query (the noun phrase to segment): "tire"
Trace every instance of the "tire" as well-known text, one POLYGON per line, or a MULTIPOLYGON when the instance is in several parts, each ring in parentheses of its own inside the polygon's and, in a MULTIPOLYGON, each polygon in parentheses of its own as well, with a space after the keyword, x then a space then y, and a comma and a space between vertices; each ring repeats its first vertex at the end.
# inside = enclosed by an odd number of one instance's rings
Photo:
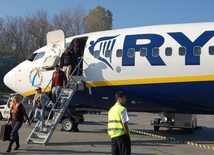
MULTIPOLYGON (((154 126, 154 131, 159 131, 160 126, 159 126, 154 126)), ((161 119, 159 117, 158 121, 158 125, 160 124, 161 119)))
POLYGON ((0 121, 3 117, 1 113, 0 111, 0 121))
POLYGON ((154 126, 154 130, 157 131, 159 131, 160 126, 159 128, 159 126, 154 126))
POLYGON ((63 120, 62 123, 62 129, 63 131, 67 131, 68 132, 72 130, 73 124, 70 118, 67 118, 63 120))

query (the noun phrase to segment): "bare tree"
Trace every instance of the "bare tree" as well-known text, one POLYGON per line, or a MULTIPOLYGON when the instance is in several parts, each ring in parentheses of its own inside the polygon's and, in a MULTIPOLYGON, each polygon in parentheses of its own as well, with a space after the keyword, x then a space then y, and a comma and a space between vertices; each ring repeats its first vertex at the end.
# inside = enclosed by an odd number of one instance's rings
POLYGON ((26 57, 25 51, 26 41, 27 43, 29 38, 26 38, 26 37, 23 26, 24 25, 24 21, 22 17, 18 17, 18 16, 16 17, 7 17, 7 21, 5 33, 4 38, 5 36, 5 42, 7 46, 7 52, 9 52, 12 59, 13 58, 14 58, 19 62, 25 59, 26 59, 27 55, 26 57))
POLYGON ((4 34, 3 36, 4 32, 4 19, 2 18, 0 18, 0 57, 6 56, 5 55, 4 50, 5 52, 4 45, 4 34))
POLYGON ((112 15, 111 11, 107 10, 104 10, 106 9, 100 6, 99 6, 94 9, 89 11, 88 15, 84 18, 84 24, 85 32, 92 32, 97 31, 108 30, 112 29, 112 15))
POLYGON ((68 37, 80 34, 84 32, 83 30, 83 26, 82 21, 85 15, 85 11, 80 5, 74 9, 70 8, 66 8, 59 13, 59 15, 55 15, 53 18, 53 24, 55 29, 61 29, 65 32, 65 36, 68 37))
POLYGON ((76 33, 75 35, 81 34, 84 33, 84 29, 83 20, 85 16, 86 15, 85 10, 80 4, 76 9, 73 10, 73 28, 76 33))
POLYGON ((53 28, 49 21, 47 12, 43 10, 40 10, 35 13, 31 15, 30 15, 26 18, 25 25, 25 29, 29 34, 31 38, 31 48, 34 51, 39 48, 46 45, 46 36, 47 32, 48 32, 53 29, 53 28))
POLYGON ((6 26, 7 22, 6 19, 2 18, 0 18, 0 53, 1 57, 13 58, 12 54, 9 52, 13 43, 12 39, 6 34, 8 34, 7 29, 7 24, 6 26))
POLYGON ((51 21, 48 17, 48 13, 43 10, 39 10, 32 14, 30 14, 26 17, 19 17, 21 16, 12 17, 0 18, 0 54, 8 58, 16 59, 19 63, 24 60, 36 50, 46 45, 46 34, 50 31, 56 29, 61 29, 65 32, 65 36, 68 37, 81 34, 85 32, 90 32, 104 30, 112 29, 112 14, 109 10, 105 10, 105 9, 99 6, 93 10, 90 10, 87 16, 85 16, 85 9, 80 5, 74 9, 70 8, 64 9, 58 14, 54 16, 51 21))

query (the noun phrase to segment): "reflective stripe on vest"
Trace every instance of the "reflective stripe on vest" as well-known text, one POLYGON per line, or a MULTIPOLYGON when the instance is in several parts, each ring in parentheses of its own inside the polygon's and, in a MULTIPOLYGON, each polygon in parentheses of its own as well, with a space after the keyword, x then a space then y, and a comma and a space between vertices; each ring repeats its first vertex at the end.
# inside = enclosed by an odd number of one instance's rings
POLYGON ((110 136, 112 138, 124 135, 125 133, 125 132, 123 128, 121 118, 121 112, 126 108, 118 104, 116 104, 109 110, 108 115, 108 133, 110 136))

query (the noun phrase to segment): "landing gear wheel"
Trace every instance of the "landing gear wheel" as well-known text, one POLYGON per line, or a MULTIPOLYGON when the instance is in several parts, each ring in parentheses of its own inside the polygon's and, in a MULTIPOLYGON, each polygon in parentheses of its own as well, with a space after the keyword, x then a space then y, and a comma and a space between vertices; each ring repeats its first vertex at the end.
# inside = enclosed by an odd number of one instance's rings
MULTIPOLYGON (((154 126, 154 131, 159 131, 160 126, 154 126)), ((159 118, 158 117, 157 124, 160 124, 161 119, 159 118)))
POLYGON ((71 132, 79 132, 78 125, 79 121, 78 123, 77 120, 73 117, 71 117, 72 123, 72 127, 71 132))
POLYGON ((0 111, 0 121, 3 117, 1 113, 0 111))
POLYGON ((62 121, 62 129, 60 130, 65 131, 70 132, 68 131, 75 132, 79 132, 78 126, 78 122, 74 122, 76 121, 72 116, 71 118, 67 118, 62 121))
POLYGON ((68 132, 72 130, 72 128, 73 124, 70 118, 67 118, 63 120, 62 123, 62 129, 63 131, 67 131, 68 132))
POLYGON ((159 128, 159 126, 154 126, 154 130, 157 131, 159 131, 160 126, 159 128))

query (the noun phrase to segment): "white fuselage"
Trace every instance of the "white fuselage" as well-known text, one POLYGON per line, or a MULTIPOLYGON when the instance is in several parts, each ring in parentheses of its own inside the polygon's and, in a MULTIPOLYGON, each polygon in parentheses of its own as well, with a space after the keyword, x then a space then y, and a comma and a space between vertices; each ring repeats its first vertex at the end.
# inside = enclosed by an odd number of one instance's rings
MULTIPOLYGON (((136 103, 156 104, 160 103, 162 108, 168 106, 166 96, 162 102, 160 101, 161 97, 155 98, 153 95, 167 96, 172 97, 172 103, 175 102, 175 107, 170 107, 176 109, 178 103, 185 100, 185 104, 194 101, 198 105, 197 101, 207 98, 207 95, 212 95, 209 88, 205 88, 208 81, 213 86, 214 74, 214 23, 199 23, 195 24, 185 24, 165 25, 141 27, 117 30, 106 31, 90 33, 68 38, 65 40, 65 46, 69 46, 71 41, 75 38, 86 38, 84 46, 83 67, 83 73, 80 78, 86 83, 86 87, 91 90, 96 90, 100 88, 112 87, 116 89, 123 89, 126 91, 133 91, 136 89, 140 94, 148 93, 148 97, 130 94, 130 98, 131 106, 136 103), (202 94, 202 98, 198 98, 198 91, 191 92, 189 99, 184 99, 189 93, 183 94, 182 90, 193 91, 186 88, 186 83, 191 84, 197 84, 196 89, 200 88, 204 91, 202 94), (132 95, 134 96, 132 100, 132 95)), ((54 70, 47 70, 42 68, 45 58, 51 53, 47 51, 47 47, 42 47, 33 53, 38 53, 45 52, 44 56, 39 59, 35 59, 31 61, 27 60, 18 65, 5 76, 4 81, 8 87, 24 96, 29 96, 35 94, 34 88, 40 85, 44 90, 50 81, 54 70)), ((209 98, 209 100, 204 104, 206 109, 210 107, 214 107, 214 103, 210 104, 213 98, 209 98)), ((97 100, 96 103, 100 103, 103 101, 97 100)), ((189 111, 191 111, 190 105, 188 105, 189 111)), ((213 113, 209 111, 208 113, 213 113)))

